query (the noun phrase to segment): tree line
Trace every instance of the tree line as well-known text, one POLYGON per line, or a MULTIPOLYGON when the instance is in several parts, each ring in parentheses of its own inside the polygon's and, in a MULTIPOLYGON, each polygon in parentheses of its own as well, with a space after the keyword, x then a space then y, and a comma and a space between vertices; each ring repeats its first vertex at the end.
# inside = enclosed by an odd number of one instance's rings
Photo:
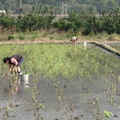
POLYGON ((78 33, 80 32, 83 35, 92 35, 104 32, 111 34, 115 33, 120 34, 120 11, 119 9, 115 9, 114 11, 108 13, 105 11, 103 11, 96 16, 92 10, 88 12, 80 12, 79 14, 75 12, 70 12, 72 13, 68 14, 68 17, 64 17, 57 20, 55 20, 55 16, 56 17, 52 12, 52 8, 49 9, 49 14, 46 12, 40 15, 35 13, 35 9, 33 8, 31 12, 25 15, 19 14, 20 15, 16 18, 12 17, 8 14, 1 14, 0 19, 0 26, 2 26, 4 28, 8 28, 10 29, 15 28, 17 32, 35 31, 37 30, 46 29, 44 30, 54 29, 57 31, 63 31, 77 34, 78 33))
POLYGON ((81 11, 90 11, 88 10, 92 9, 97 13, 101 12, 102 10, 106 10, 108 12, 113 11, 115 9, 120 7, 120 0, 0 0, 0 9, 2 10, 6 10, 10 13, 13 14, 17 14, 21 11, 18 9, 21 9, 22 7, 23 11, 21 12, 26 13, 33 7, 31 6, 35 6, 36 9, 39 9, 39 5, 42 4, 43 6, 43 8, 47 8, 51 6, 55 7, 54 8, 54 12, 55 14, 59 14, 62 13, 62 3, 67 3, 67 12, 70 13, 73 11, 77 12, 78 14, 81 11))

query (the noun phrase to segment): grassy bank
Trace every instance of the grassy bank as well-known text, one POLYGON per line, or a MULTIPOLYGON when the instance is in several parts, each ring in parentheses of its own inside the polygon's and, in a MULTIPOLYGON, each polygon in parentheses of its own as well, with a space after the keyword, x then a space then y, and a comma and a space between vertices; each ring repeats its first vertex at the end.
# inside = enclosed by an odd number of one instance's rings
POLYGON ((10 31, 5 29, 1 29, 0 32, 0 42, 4 42, 11 41, 17 42, 20 41, 18 42, 27 41, 29 42, 33 41, 31 42, 38 41, 52 41, 50 42, 55 41, 68 41, 72 38, 70 37, 76 36, 80 39, 77 40, 82 41, 98 41, 100 42, 107 41, 109 42, 114 41, 112 42, 116 41, 120 42, 120 35, 116 34, 112 34, 110 35, 106 33, 100 33, 96 35, 94 35, 82 36, 80 32, 76 34, 74 34, 67 32, 57 32, 57 31, 52 29, 50 30, 43 30, 39 31, 27 32, 24 33, 20 32, 15 32, 10 30, 10 31))

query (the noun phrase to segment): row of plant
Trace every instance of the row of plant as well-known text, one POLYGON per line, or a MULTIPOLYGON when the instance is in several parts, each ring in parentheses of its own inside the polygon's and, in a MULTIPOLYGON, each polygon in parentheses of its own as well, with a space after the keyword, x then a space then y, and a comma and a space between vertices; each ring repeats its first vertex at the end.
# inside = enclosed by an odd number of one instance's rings
MULTIPOLYGON (((5 92, 9 92, 8 93, 6 100, 6 105, 4 109, 3 120, 8 120, 6 119, 10 117, 10 112, 13 112, 15 115, 16 111, 13 106, 12 103, 12 99, 11 101, 12 95, 15 95, 18 91, 18 87, 20 84, 20 78, 17 76, 10 76, 8 77, 7 77, 10 82, 10 84, 6 89, 5 87, 5 92)), ((16 106, 18 106, 17 104, 16 106)))
MULTIPOLYGON (((112 70, 113 66, 118 67, 117 64, 119 61, 119 60, 114 58, 110 55, 107 55, 94 48, 89 48, 86 50, 84 50, 83 46, 62 45, 54 44, 32 44, 28 45, 0 45, 1 49, 0 50, 0 55, 3 56, 4 57, 9 56, 13 54, 22 54, 25 58, 25 62, 24 62, 22 67, 31 71, 35 71, 38 74, 44 75, 46 77, 53 77, 60 78, 58 77, 69 78, 88 77, 89 79, 91 75, 97 74, 99 78, 107 74, 111 74, 111 76, 114 71, 112 70), (4 51, 9 51, 7 52, 2 52, 4 51), (111 60, 111 61, 108 60, 112 59, 111 60), (101 67, 102 71, 100 69, 101 67), (105 57, 108 56, 110 57, 105 57)), ((0 67, 4 70, 5 65, 4 64, 0 67)), ((2 62, 2 57, 0 58, 2 62)))
POLYGON ((48 16, 45 11, 45 13, 41 15, 34 13, 34 7, 33 9, 30 13, 23 16, 21 14, 16 18, 11 17, 7 14, 2 14, 0 17, 0 25, 4 27, 4 28, 8 28, 12 29, 14 28, 18 31, 26 32, 27 31, 34 31, 44 29, 48 30, 51 29, 56 29, 59 31, 64 31, 68 32, 75 33, 81 32, 83 36, 84 35, 93 35, 98 33, 107 32, 108 34, 112 34, 115 33, 120 34, 119 23, 120 25, 120 20, 119 9, 116 9, 116 10, 109 13, 107 13, 104 11, 98 15, 96 16, 92 10, 89 12, 80 12, 79 14, 74 12, 71 13, 67 16, 69 17, 64 17, 56 21, 55 20, 55 15, 53 15, 51 8, 48 16))

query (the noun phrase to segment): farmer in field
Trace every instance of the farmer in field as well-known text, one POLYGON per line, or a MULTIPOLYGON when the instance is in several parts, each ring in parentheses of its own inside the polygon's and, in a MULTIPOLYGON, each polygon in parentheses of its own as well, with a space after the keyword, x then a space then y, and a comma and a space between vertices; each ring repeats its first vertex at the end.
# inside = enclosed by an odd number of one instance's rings
POLYGON ((9 69, 6 74, 7 75, 11 72, 16 71, 19 75, 20 73, 20 67, 19 67, 23 61, 24 59, 22 55, 16 54, 18 55, 14 55, 10 57, 5 57, 3 60, 4 63, 9 64, 9 69))
POLYGON ((76 37, 72 37, 70 41, 70 44, 76 44, 76 41, 79 39, 76 37))

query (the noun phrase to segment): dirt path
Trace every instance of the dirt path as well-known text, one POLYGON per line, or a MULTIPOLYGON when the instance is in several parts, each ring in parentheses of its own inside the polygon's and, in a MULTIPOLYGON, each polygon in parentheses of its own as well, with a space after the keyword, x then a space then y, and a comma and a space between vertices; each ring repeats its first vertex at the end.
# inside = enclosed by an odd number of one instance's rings
MULTIPOLYGON (((0 41, 0 44, 28 44, 41 43, 66 43, 67 44, 68 43, 69 45, 69 41, 67 40, 42 40, 32 41, 26 40, 24 41, 0 41)), ((113 44, 117 44, 116 43, 120 44, 120 41, 102 41, 98 43, 107 44, 111 44, 109 43, 113 44)), ((83 42, 92 43, 96 42, 98 41, 84 40, 80 40, 76 43, 78 44, 85 43, 83 42)))

